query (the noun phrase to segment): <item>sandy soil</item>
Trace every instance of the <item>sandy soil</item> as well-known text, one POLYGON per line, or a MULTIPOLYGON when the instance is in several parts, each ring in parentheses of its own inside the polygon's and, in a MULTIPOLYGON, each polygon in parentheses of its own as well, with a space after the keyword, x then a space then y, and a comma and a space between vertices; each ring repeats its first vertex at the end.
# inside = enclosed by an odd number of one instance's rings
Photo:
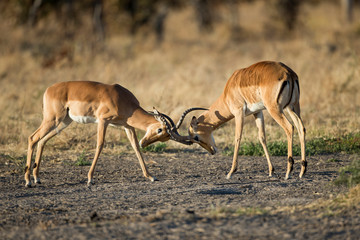
POLYGON ((40 171, 42 184, 32 188, 24 188, 23 174, 5 155, 0 155, 0 239, 107 239, 111 238, 124 239, 262 239, 355 239, 360 238, 360 208, 341 214, 323 214, 317 210, 295 211, 278 211, 278 208, 305 205, 320 199, 328 199, 348 190, 344 187, 339 187, 330 183, 337 177, 339 167, 346 165, 351 162, 351 155, 331 155, 310 157, 306 176, 301 180, 297 177, 300 169, 300 162, 295 158, 295 168, 291 179, 285 181, 286 157, 273 157, 272 160, 278 177, 268 178, 266 158, 262 157, 241 157, 239 171, 228 181, 225 176, 231 165, 231 157, 220 155, 211 156, 199 150, 180 152, 174 150, 163 153, 145 153, 146 159, 156 161, 148 164, 149 170, 159 181, 151 182, 143 177, 135 155, 131 153, 115 156, 105 153, 100 157, 95 174, 96 183, 89 189, 86 184, 86 177, 89 166, 75 166, 72 159, 77 157, 68 151, 58 156, 45 156, 40 171), (238 209, 249 209, 244 213, 231 213, 238 209))

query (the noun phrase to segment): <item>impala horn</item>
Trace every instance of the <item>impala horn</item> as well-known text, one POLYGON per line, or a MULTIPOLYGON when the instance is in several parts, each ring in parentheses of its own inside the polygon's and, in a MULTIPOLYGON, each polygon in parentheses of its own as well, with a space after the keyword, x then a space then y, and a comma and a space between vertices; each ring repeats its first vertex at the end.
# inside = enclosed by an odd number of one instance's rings
POLYGON ((190 136, 181 136, 177 131, 177 129, 172 119, 168 116, 159 112, 154 108, 154 111, 152 112, 148 112, 151 114, 160 122, 164 123, 166 128, 167 133, 170 135, 170 139, 174 140, 175 141, 186 145, 190 145, 194 143, 190 140, 190 136))
POLYGON ((183 122, 187 114, 193 111, 198 110, 209 110, 205 108, 194 107, 196 108, 190 108, 184 111, 176 125, 176 129, 180 129, 179 128, 183 122))

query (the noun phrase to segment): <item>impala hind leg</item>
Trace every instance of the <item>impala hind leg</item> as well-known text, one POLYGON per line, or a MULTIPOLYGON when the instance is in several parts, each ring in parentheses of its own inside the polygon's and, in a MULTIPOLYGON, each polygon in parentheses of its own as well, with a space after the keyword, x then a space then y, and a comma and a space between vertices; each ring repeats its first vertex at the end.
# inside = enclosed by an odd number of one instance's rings
POLYGON ((271 177, 274 172, 274 168, 270 160, 270 156, 268 150, 266 142, 265 129, 264 119, 262 111, 258 112, 259 113, 254 114, 255 120, 256 125, 258 129, 258 134, 259 140, 262 146, 267 160, 269 171, 269 176, 271 177))
POLYGON ((294 161, 292 156, 293 152, 292 150, 293 140, 293 126, 288 120, 283 112, 277 108, 269 108, 268 111, 269 113, 274 119, 283 129, 285 132, 287 137, 288 147, 288 159, 287 170, 286 174, 285 179, 288 179, 293 169, 293 167, 294 161))
POLYGON ((25 186, 27 187, 31 187, 30 173, 32 157, 35 145, 42 139, 50 132, 54 129, 56 128, 56 121, 55 119, 47 120, 49 119, 44 119, 41 124, 39 128, 31 135, 30 135, 28 139, 28 143, 27 160, 25 170, 25 179, 26 183, 25 186))
POLYGON ((232 174, 235 172, 236 172, 238 164, 238 156, 241 138, 242 134, 244 118, 244 113, 242 112, 235 116, 235 123, 236 125, 235 130, 235 134, 234 151, 233 160, 231 169, 227 175, 226 179, 230 179, 232 174))
POLYGON ((287 108, 286 109, 288 113, 292 119, 297 129, 299 137, 301 148, 301 170, 299 176, 301 179, 304 174, 305 174, 307 165, 306 157, 305 140, 306 131, 301 118, 300 115, 300 108, 298 104, 296 104, 294 110, 289 107, 287 108))
POLYGON ((106 124, 104 120, 99 120, 97 130, 97 145, 95 155, 92 164, 88 173, 88 186, 91 186, 89 185, 94 184, 93 178, 94 172, 96 165, 97 161, 102 150, 104 145, 104 142, 106 131, 108 124, 106 124))
POLYGON ((125 127, 125 131, 130 142, 135 152, 138 159, 144 176, 152 181, 152 182, 156 180, 156 178, 151 176, 147 169, 141 152, 134 128, 130 127, 125 127))
POLYGON ((44 147, 47 141, 51 139, 51 138, 55 136, 68 126, 72 121, 69 117, 66 117, 56 128, 52 130, 40 140, 39 141, 37 144, 37 149, 36 153, 35 162, 33 166, 33 171, 34 181, 36 184, 40 184, 41 182, 39 176, 39 170, 41 161, 41 157, 43 152, 44 147))

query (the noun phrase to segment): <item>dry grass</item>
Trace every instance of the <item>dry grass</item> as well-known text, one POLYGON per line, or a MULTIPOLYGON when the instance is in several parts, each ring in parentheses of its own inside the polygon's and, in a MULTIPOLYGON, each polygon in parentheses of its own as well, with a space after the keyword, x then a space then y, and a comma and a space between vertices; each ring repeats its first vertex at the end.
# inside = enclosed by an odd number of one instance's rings
POLYGON ((360 184, 348 190, 349 192, 345 194, 341 194, 334 196, 330 199, 320 199, 309 204, 302 206, 301 205, 281 207, 263 207, 265 208, 247 207, 232 208, 226 207, 214 207, 209 210, 203 214, 214 218, 226 218, 230 216, 236 217, 246 215, 252 216, 257 215, 269 215, 284 214, 295 215, 300 212, 310 217, 315 216, 319 218, 326 216, 338 216, 345 215, 350 212, 359 210, 360 198, 360 184))
MULTIPOLYGON (((240 20, 243 40, 239 42, 231 42, 231 33, 226 24, 226 14, 222 15, 214 33, 204 36, 198 32, 191 10, 186 8, 169 16, 164 44, 156 49, 153 35, 140 34, 132 38, 124 34, 109 34, 104 47, 99 46, 89 37, 90 25, 80 29, 74 39, 65 38, 66 34, 58 26, 54 16, 31 32, 23 27, 16 27, 11 20, 1 19, 0 24, 0 39, 0 80, 2 92, 0 96, 0 151, 7 154, 22 155, 26 153, 27 137, 40 125, 42 95, 45 89, 55 82, 82 79, 98 81, 106 83, 118 83, 130 89, 138 98, 145 109, 150 109, 154 106, 176 119, 185 108, 196 106, 207 107, 220 95, 227 79, 233 71, 261 60, 272 60, 284 62, 296 71, 300 77, 302 114, 309 138, 327 135, 339 135, 359 130, 360 104, 360 64, 359 21, 350 26, 344 26, 340 20, 337 6, 324 3, 313 7, 305 6, 300 25, 296 32, 290 35, 270 33, 280 27, 269 23, 267 9, 263 2, 245 3, 240 10, 240 20)), ((69 128, 48 144, 48 149, 60 151, 64 149, 93 149, 95 145, 95 126, 85 126, 73 124, 69 128)), ((123 142, 125 135, 116 129, 110 129, 107 135, 108 147, 115 152, 129 148, 123 142)), ((233 140, 233 122, 214 133, 218 144, 231 144, 233 140)), ((266 115, 268 139, 285 139, 285 135, 276 123, 266 115)), ((245 127, 244 140, 256 140, 255 123, 245 127)), ((184 147, 174 143, 168 143, 175 147, 184 147)))
POLYGON ((360 198, 360 185, 350 188, 348 193, 344 194, 340 194, 335 197, 326 200, 322 199, 316 201, 312 203, 308 204, 304 206, 280 207, 272 212, 274 214, 287 212, 292 214, 298 212, 306 212, 310 215, 316 215, 320 217, 323 216, 342 215, 348 212, 353 211, 357 211, 359 208, 360 198))

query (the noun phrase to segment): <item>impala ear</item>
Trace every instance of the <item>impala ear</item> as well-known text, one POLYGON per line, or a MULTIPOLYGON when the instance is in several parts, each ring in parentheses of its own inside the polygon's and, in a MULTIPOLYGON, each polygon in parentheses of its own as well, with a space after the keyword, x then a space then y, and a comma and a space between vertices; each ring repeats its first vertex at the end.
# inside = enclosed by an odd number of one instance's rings
POLYGON ((194 116, 193 115, 190 125, 192 126, 190 127, 196 128, 198 124, 198 121, 196 117, 194 116))

